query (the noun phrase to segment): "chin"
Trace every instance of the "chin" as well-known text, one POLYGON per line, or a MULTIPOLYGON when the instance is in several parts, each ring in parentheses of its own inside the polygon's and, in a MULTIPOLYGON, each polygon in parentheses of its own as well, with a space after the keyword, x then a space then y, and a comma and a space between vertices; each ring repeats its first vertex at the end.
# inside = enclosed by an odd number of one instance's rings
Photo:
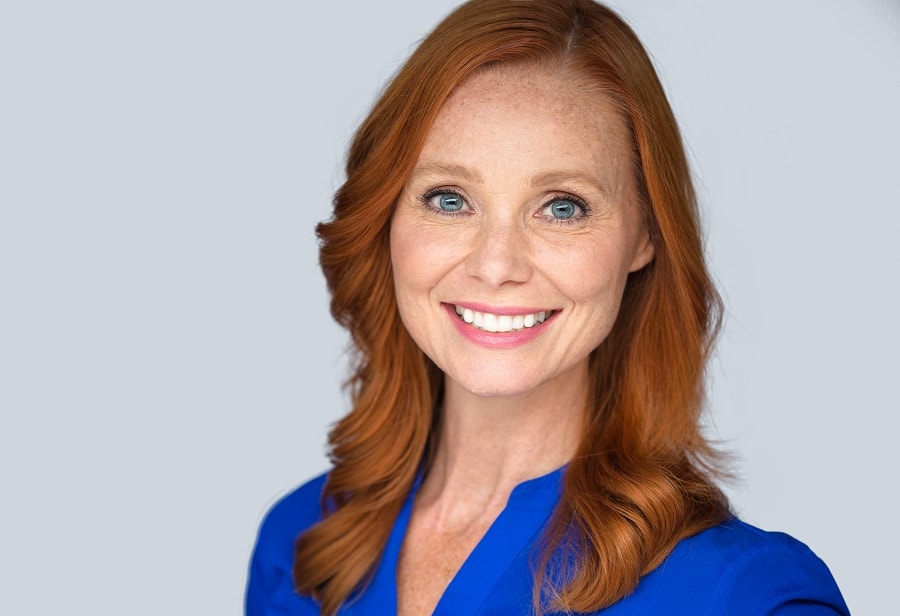
POLYGON ((484 387, 485 388, 470 387, 462 387, 472 395, 482 398, 509 398, 529 393, 530 389, 510 388, 484 387))
POLYGON ((527 394, 537 389, 540 385, 532 380, 522 380, 522 374, 516 374, 514 378, 504 378, 500 376, 493 376, 489 379, 457 379, 450 377, 460 389, 480 398, 493 398, 514 397, 527 394))

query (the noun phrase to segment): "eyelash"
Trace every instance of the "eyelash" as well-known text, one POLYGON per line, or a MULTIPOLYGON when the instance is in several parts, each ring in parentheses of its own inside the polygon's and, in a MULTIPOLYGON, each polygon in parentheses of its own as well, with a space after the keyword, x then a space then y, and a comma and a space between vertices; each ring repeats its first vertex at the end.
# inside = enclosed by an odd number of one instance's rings
MULTIPOLYGON (((566 225, 578 224, 591 215, 591 209, 584 200, 572 194, 560 192, 552 195, 540 207, 538 211, 542 211, 556 201, 569 201, 581 209, 581 215, 573 218, 563 219, 547 217, 553 224, 566 225)), ((467 200, 459 191, 448 188, 435 188, 419 196, 420 203, 430 212, 441 217, 454 217, 467 215, 467 211, 445 211, 431 205, 430 201, 439 195, 451 195, 460 199, 468 206, 467 200)))

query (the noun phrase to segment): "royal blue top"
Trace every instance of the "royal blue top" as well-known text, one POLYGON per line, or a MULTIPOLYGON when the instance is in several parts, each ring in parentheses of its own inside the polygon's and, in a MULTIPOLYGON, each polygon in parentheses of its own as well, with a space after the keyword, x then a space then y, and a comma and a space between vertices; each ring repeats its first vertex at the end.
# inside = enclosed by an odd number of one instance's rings
MULTIPOLYGON (((632 594, 596 614, 604 616, 714 615, 741 616, 830 616, 850 613, 826 565, 802 543, 785 534, 763 531, 733 518, 680 542, 658 568, 644 577, 632 594)), ((532 548, 560 496, 562 468, 552 473, 523 483, 514 489, 505 508, 458 571, 441 598, 434 614, 441 616, 503 616, 532 614, 532 548)), ((325 478, 321 475, 280 500, 268 513, 261 526, 250 566, 246 600, 246 616, 303 616, 319 614, 317 602, 294 591, 291 576, 295 537, 321 518, 320 497, 325 478)), ((340 616, 395 614, 397 601, 395 574, 400 550, 412 509, 413 489, 396 521, 374 577, 362 593, 339 610, 340 616)))

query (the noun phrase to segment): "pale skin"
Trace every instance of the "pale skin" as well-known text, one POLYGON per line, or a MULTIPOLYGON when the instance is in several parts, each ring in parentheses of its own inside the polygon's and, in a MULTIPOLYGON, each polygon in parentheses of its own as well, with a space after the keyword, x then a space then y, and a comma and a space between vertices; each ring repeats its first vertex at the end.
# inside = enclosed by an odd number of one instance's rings
POLYGON ((502 510, 516 485, 559 468, 573 458, 581 436, 588 391, 587 359, 612 328, 628 274, 651 262, 654 250, 640 208, 626 125, 600 93, 583 88, 555 68, 505 67, 474 75, 457 88, 441 110, 401 196, 391 223, 391 252, 399 311, 414 340, 445 373, 442 425, 434 461, 417 494, 397 569, 398 613, 402 616, 431 615, 452 579, 502 510), (524 342, 506 345, 503 332, 485 338, 453 310, 455 306, 474 306, 501 314, 544 311, 551 315, 524 342))

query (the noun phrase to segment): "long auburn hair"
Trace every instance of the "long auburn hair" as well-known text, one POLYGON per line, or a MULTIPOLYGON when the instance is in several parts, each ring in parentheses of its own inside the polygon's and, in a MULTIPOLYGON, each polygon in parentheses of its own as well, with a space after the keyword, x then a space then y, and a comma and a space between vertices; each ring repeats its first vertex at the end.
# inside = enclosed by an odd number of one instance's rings
POLYGON ((351 334, 354 353, 351 412, 335 425, 329 436, 332 469, 321 497, 325 519, 301 534, 296 543, 293 576, 297 591, 320 600, 322 613, 330 616, 369 581, 418 472, 430 463, 444 376, 415 344, 402 324, 395 301, 389 246, 389 229, 393 208, 435 118, 451 91, 476 70, 511 63, 557 66, 592 83, 616 105, 632 136, 636 171, 656 256, 648 266, 630 275, 617 321, 607 339, 592 354, 589 361, 593 390, 585 429, 578 451, 565 472, 562 496, 543 533, 535 559, 534 604, 536 611, 595 611, 632 593, 642 576, 660 564, 678 541, 728 518, 728 502, 713 482, 717 455, 700 431, 706 361, 719 326, 721 303, 705 266, 695 194, 678 127, 650 60, 633 31, 611 10, 590 0, 471 0, 452 12, 421 44, 391 82, 357 132, 348 155, 345 183, 335 195, 333 218, 317 227, 321 264, 331 295, 331 314, 351 334))

